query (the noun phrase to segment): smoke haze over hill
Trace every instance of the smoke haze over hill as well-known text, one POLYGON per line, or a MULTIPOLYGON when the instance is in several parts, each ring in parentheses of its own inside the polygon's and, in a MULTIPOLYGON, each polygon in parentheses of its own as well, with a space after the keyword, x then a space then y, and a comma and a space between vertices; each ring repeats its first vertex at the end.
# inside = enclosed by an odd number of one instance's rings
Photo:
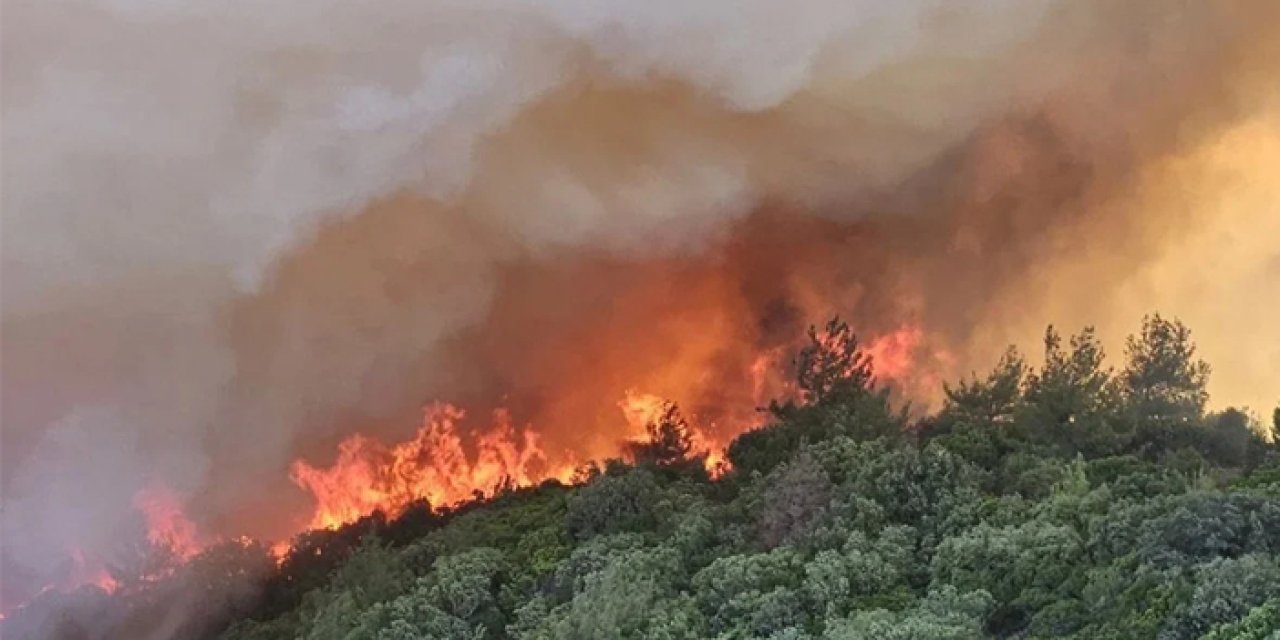
POLYGON ((201 527, 218 535, 288 536, 306 521, 307 499, 288 482, 294 459, 331 460, 336 442, 355 431, 398 440, 412 431, 423 404, 440 398, 484 411, 502 405, 541 430, 544 449, 584 459, 613 452, 618 398, 632 387, 677 399, 730 436, 756 395, 744 370, 809 324, 838 311, 869 338, 918 329, 911 358, 917 374, 945 378, 987 368, 1006 343, 1032 341, 1045 324, 1096 325, 1115 352, 1139 315, 1154 309, 1184 318, 1214 365, 1214 401, 1267 409, 1280 388, 1280 48, 1280 5, 1266 0, 1215 3, 1028 0, 869 2, 389 2, 373 5, 325 1, 204 4, 164 0, 13 0, 3 23, 3 536, 6 602, 58 578, 73 547, 110 558, 131 526, 136 492, 157 484, 178 492, 201 527))

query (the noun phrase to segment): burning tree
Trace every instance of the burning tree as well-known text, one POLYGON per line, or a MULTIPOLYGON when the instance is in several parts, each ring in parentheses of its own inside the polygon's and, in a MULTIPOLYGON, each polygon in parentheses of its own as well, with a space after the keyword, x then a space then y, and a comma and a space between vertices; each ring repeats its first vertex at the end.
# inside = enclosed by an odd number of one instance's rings
POLYGON ((692 429, 675 402, 664 401, 660 413, 646 424, 647 440, 629 444, 630 453, 637 463, 651 463, 660 466, 671 466, 687 460, 693 448, 692 429))
POLYGON ((728 456, 735 468, 766 472, 785 460, 802 444, 841 435, 861 440, 881 437, 898 438, 906 434, 907 408, 895 412, 891 406, 888 389, 877 389, 872 356, 864 349, 850 326, 838 317, 832 317, 821 333, 812 325, 807 332, 808 343, 796 356, 796 386, 800 401, 771 402, 768 410, 776 420, 776 424, 743 434, 730 445, 728 456))
POLYGON ((797 385, 804 403, 816 405, 835 402, 864 394, 874 386, 872 357, 861 347, 857 337, 847 323, 834 316, 826 325, 821 335, 812 325, 808 330, 809 345, 802 349, 797 358, 797 385))

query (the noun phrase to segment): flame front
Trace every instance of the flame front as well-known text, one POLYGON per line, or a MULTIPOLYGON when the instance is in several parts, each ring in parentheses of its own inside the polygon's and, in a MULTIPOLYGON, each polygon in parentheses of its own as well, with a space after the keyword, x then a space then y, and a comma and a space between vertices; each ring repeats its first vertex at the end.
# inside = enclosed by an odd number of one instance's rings
POLYGON ((466 414, 463 410, 448 404, 437 403, 425 408, 423 422, 412 439, 390 446, 359 434, 349 437, 340 444, 337 460, 329 468, 317 468, 299 459, 290 470, 293 481, 316 497, 317 508, 309 524, 309 528, 332 528, 377 511, 395 515, 415 501, 424 500, 435 506, 454 504, 505 485, 526 486, 550 477, 568 479, 573 473, 572 465, 550 466, 538 442, 537 434, 529 428, 516 429, 505 411, 495 411, 492 424, 475 438, 476 455, 468 455, 459 426, 466 414))
MULTIPOLYGON (((538 428, 555 427, 555 421, 517 427, 509 411, 496 409, 483 427, 466 423, 467 412, 455 405, 439 402, 427 406, 412 438, 391 444, 358 432, 338 443, 336 460, 329 466, 317 466, 301 458, 292 462, 290 479, 314 498, 314 511, 297 529, 333 529, 378 511, 394 517, 419 500, 435 508, 450 506, 506 488, 528 487, 549 479, 571 482, 584 462, 625 455, 631 445, 649 437, 647 427, 660 419, 670 402, 675 401, 688 419, 691 452, 702 457, 706 470, 715 477, 732 469, 724 451, 733 438, 763 422, 759 411, 771 400, 793 397, 796 387, 782 375, 799 345, 791 344, 743 352, 713 331, 695 335, 695 358, 686 353, 671 364, 651 370, 638 369, 641 385, 624 388, 612 418, 568 413, 572 423, 589 428, 573 442, 548 450, 538 428), (713 369, 717 353, 734 353, 737 370, 713 369)), ((100 555, 77 548, 68 550, 72 561, 63 579, 44 588, 68 591, 90 584, 112 594, 134 579, 149 582, 168 574, 222 538, 200 530, 185 514, 184 496, 158 484, 137 491, 132 503, 145 525, 145 537, 153 555, 145 575, 117 576, 100 555)), ((936 377, 919 359, 923 353, 935 358, 946 355, 928 350, 925 332, 916 324, 903 324, 866 342, 865 352, 871 357, 877 380, 910 389, 936 377)), ((565 389, 599 390, 587 379, 565 381, 565 389)), ((277 540, 269 548, 278 560, 285 558, 291 543, 277 540)))
MULTIPOLYGON (((323 468, 300 459, 291 465, 292 482, 312 495, 317 506, 308 523, 309 528, 335 528, 377 511, 394 516, 421 499, 434 507, 447 506, 480 496, 491 495, 502 487, 526 487, 552 478, 568 483, 581 463, 602 454, 598 449, 545 451, 534 425, 516 428, 507 410, 494 411, 490 424, 478 430, 462 426, 467 412, 449 403, 435 403, 425 408, 423 421, 411 439, 391 445, 358 433, 340 442, 335 463, 323 468)), ((696 412, 689 415, 692 452, 704 456, 707 471, 717 476, 731 468, 724 452, 732 438, 760 423, 759 409, 776 394, 789 395, 795 388, 779 379, 787 350, 775 348, 745 359, 749 364, 743 376, 751 406, 718 407, 718 419, 701 422, 696 412)), ((917 375, 917 357, 925 341, 921 328, 909 323, 872 340, 867 347, 880 380, 907 383, 917 375)), ((671 397, 630 388, 616 404, 622 414, 609 456, 620 456, 628 444, 646 439, 646 427, 660 417, 671 397)), ((664 372, 663 380, 682 380, 691 391, 709 377, 705 371, 686 368, 679 373, 664 372)), ((609 431, 611 424, 594 424, 595 431, 609 431)))

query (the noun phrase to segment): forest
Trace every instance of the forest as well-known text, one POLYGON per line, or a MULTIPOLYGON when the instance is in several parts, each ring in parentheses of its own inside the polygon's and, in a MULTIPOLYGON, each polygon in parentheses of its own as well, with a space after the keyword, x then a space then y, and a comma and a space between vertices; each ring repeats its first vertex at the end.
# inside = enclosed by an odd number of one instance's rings
POLYGON ((671 404, 627 456, 583 467, 574 483, 502 488, 464 504, 444 507, 421 503, 393 516, 376 513, 341 528, 304 533, 278 563, 263 544, 241 539, 208 549, 163 580, 124 585, 113 595, 88 587, 70 594, 48 592, 4 622, 5 638, 202 638, 228 640, 600 639, 941 640, 1012 638, 1207 640, 1280 638, 1280 461, 1273 434, 1280 428, 1280 407, 1264 417, 1243 409, 1208 410, 1209 365, 1198 358, 1190 331, 1179 321, 1154 315, 1145 318, 1113 366, 1091 328, 1067 336, 1050 326, 1034 364, 1012 347, 989 372, 946 384, 940 406, 923 416, 894 399, 848 325, 836 320, 811 330, 795 362, 796 398, 763 408, 759 428, 739 436, 726 451, 731 467, 711 474, 689 442, 687 419, 671 404))

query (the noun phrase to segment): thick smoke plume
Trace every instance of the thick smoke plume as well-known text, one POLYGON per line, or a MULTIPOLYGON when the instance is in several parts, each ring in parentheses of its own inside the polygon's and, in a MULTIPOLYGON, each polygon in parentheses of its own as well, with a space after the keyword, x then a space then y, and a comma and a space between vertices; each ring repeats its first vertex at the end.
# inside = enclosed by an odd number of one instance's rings
POLYGON ((137 517, 130 508, 137 491, 159 484, 186 497, 190 513, 210 533, 284 536, 306 521, 306 502, 286 477, 295 457, 323 460, 350 431, 404 438, 424 403, 438 398, 476 407, 506 406, 544 431, 545 447, 604 456, 617 438, 596 427, 616 418, 616 400, 630 387, 677 398, 708 420, 750 406, 749 355, 781 346, 807 323, 839 311, 869 335, 918 326, 935 376, 981 369, 1006 343, 1031 337, 1047 323, 1095 324, 1114 341, 1153 308, 1188 320, 1216 371, 1217 400, 1263 407, 1280 387, 1280 188, 1273 179, 1280 167, 1280 5, 1269 0, 1226 2, 1002 0, 979 2, 638 2, 265 1, 204 4, 174 0, 11 0, 3 20, 3 532, 6 602, 66 576, 71 548, 110 557, 137 517))

